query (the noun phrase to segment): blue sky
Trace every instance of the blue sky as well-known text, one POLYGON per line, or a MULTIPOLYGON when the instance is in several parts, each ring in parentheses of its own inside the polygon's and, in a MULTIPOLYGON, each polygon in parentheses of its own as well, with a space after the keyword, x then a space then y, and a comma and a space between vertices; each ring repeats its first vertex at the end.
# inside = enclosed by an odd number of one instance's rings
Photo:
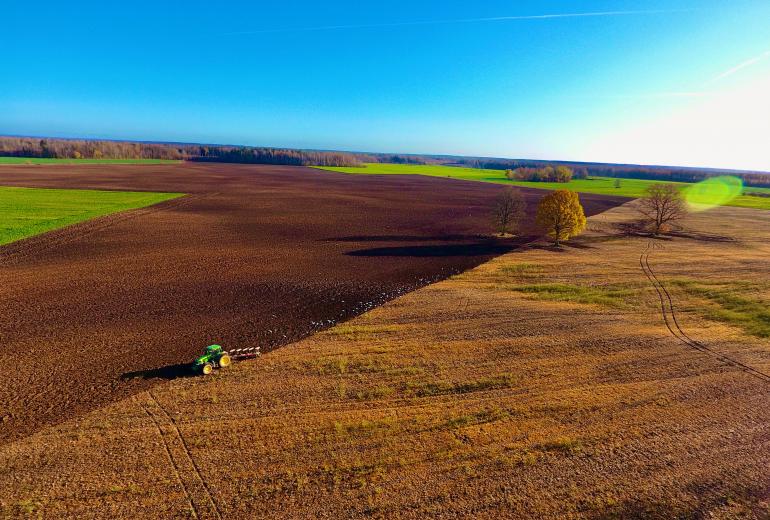
POLYGON ((770 2, 766 0, 570 1, 350 1, 286 2, 35 2, 33 12, 28 3, 11 1, 4 5, 0 48, 4 49, 0 86, 0 134, 206 142, 289 147, 712 166, 770 170, 770 2))

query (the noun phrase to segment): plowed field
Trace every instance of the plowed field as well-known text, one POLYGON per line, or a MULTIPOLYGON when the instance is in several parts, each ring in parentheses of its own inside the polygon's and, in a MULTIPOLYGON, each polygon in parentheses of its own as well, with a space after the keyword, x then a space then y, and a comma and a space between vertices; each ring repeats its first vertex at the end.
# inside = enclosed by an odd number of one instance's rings
MULTIPOLYGON (((0 166, 0 185, 36 187, 181 192, 189 195, 143 209, 111 215, 0 247, 0 443, 15 439, 147 389, 160 380, 185 376, 184 366, 209 343, 218 342, 231 349, 258 345, 268 351, 351 317, 407 291, 477 265, 517 246, 517 242, 490 239, 490 210, 501 186, 459 181, 416 177, 361 177, 294 167, 182 164, 155 166, 112 166, 32 167, 0 166)), ((587 214, 596 214, 621 203, 627 199, 582 195, 587 214)), ((543 192, 523 190, 532 209, 543 192)))

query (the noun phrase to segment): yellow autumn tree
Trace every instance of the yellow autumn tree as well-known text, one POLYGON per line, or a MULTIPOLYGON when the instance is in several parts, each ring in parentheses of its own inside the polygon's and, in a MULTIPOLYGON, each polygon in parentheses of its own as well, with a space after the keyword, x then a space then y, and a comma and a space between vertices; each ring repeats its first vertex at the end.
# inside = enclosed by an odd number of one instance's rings
POLYGON ((553 238, 556 246, 572 237, 581 234, 586 226, 586 217, 577 193, 567 190, 558 190, 546 195, 540 202, 537 210, 536 223, 542 228, 553 238))

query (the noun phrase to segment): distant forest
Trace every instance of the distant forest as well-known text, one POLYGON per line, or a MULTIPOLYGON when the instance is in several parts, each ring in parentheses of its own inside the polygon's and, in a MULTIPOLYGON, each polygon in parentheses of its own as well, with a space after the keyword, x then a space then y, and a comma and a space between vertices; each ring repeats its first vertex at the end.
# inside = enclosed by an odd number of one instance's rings
POLYGON ((0 137, 0 156, 44 158, 79 159, 149 159, 282 165, 355 167, 365 163, 427 164, 425 162, 440 163, 436 160, 423 157, 393 154, 374 154, 327 151, 314 151, 260 147, 163 143, 45 138, 9 137, 0 137))
POLYGON ((620 165, 600 163, 558 162, 549 161, 529 160, 470 158, 459 157, 448 160, 443 164, 484 169, 513 170, 520 168, 544 168, 550 166, 563 165, 572 169, 581 176, 585 174, 592 176, 683 182, 699 182, 713 176, 724 175, 732 175, 741 178, 746 186, 757 187, 770 187, 770 174, 766 172, 750 172, 729 170, 655 166, 620 165))
POLYGON ((542 168, 526 167, 519 167, 514 170, 506 169, 506 177, 511 180, 535 182, 546 182, 567 183, 573 179, 584 179, 588 177, 588 172, 584 169, 575 171, 568 167, 563 165, 559 165, 553 166, 549 165, 542 168))
POLYGON ((307 166, 333 166, 352 167, 367 163, 430 164, 502 170, 515 170, 521 168, 543 168, 562 165, 571 168, 579 178, 587 175, 639 179, 690 182, 698 182, 715 175, 734 175, 742 178, 748 187, 770 187, 770 172, 738 172, 729 170, 627 165, 529 160, 398 154, 385 154, 319 151, 257 147, 89 140, 28 138, 22 137, 0 137, 0 156, 76 159, 153 159, 307 166))
POLYGON ((326 152, 268 148, 200 145, 110 141, 0 137, 0 156, 9 156, 43 158, 82 159, 153 159, 203 161, 262 164, 336 166, 356 166, 362 163, 354 154, 339 152, 326 152))

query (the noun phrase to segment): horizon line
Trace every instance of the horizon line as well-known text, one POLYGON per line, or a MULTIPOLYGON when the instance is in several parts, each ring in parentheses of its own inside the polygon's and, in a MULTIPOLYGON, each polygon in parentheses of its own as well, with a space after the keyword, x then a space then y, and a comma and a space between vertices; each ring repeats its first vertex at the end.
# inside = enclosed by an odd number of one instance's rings
POLYGON ((309 148, 286 146, 275 146, 244 144, 230 144, 187 141, 93 137, 66 137, 50 135, 29 135, 13 134, 0 132, 0 138, 54 139, 67 140, 95 141, 171 145, 235 147, 240 148, 260 148, 276 150, 292 150, 308 152, 338 153, 427 157, 435 157, 516 161, 525 161, 570 164, 589 164, 617 166, 665 168, 675 168, 770 175, 770 170, 707 166, 695 166, 671 164, 620 162, 611 162, 596 160, 551 159, 515 157, 508 157, 485 155, 469 155, 458 153, 402 152, 390 152, 324 148, 309 148))

